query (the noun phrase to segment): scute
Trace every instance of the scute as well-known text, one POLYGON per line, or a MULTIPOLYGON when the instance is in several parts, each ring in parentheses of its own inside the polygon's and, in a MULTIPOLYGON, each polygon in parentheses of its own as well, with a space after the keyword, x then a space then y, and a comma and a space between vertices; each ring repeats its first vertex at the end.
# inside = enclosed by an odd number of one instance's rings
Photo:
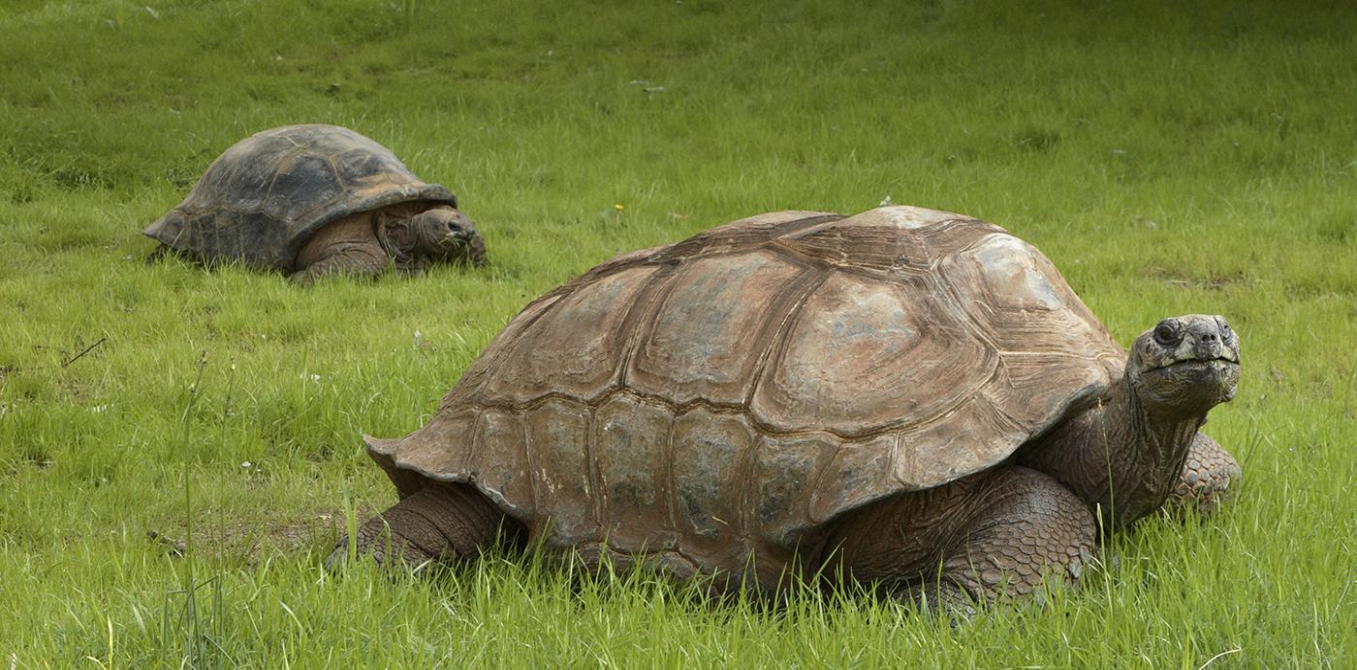
POLYGON ((746 520, 746 481, 745 458, 751 454, 757 435, 744 414, 712 411, 704 407, 695 407, 675 419, 669 440, 672 453, 672 476, 677 527, 683 537, 682 545, 686 553, 706 557, 722 557, 718 562, 738 561, 749 553, 749 539, 752 534, 746 520))
POLYGON ((609 544, 619 552, 659 551, 671 547, 678 537, 674 531, 669 480, 670 465, 669 440, 673 417, 668 407, 628 393, 616 394, 596 411, 593 429, 599 484, 604 498, 606 534, 609 544), (647 529, 642 533, 636 533, 637 528, 647 529))
POLYGON ((995 465, 1027 441, 1095 401, 1120 371, 1121 350, 1040 252, 994 225, 946 212, 892 206, 845 218, 819 213, 775 213, 723 226, 673 245, 619 256, 530 304, 491 344, 444 400, 430 426, 399 441, 373 443, 372 453, 400 488, 413 476, 474 483, 552 546, 577 548, 588 557, 645 551, 680 574, 697 570, 738 574, 756 555, 758 579, 775 578, 781 562, 843 513, 901 491, 928 489, 995 465), (509 437, 460 439, 437 426, 455 417, 480 415, 476 435, 491 414, 509 437))
POLYGON ((754 395, 751 411, 774 431, 787 432, 820 429, 844 436, 864 435, 891 427, 929 421, 971 394, 992 375, 998 355, 971 335, 969 326, 935 300, 936 286, 922 278, 906 276, 887 283, 840 272, 830 277, 805 302, 785 338, 786 350, 773 358, 754 395))
POLYGON ((970 248, 940 260, 938 269, 956 295, 956 303, 967 311, 984 337, 1003 352, 1050 352, 1059 354, 1111 358, 1119 363, 1124 357, 1118 348, 1096 345, 1110 341, 1110 335, 1069 287, 1050 262, 1031 245, 1007 234, 993 234, 983 238, 970 248), (1070 341, 1095 345, 1087 350, 1071 350, 1070 341))
POLYGON ((547 540, 554 546, 567 547, 598 538, 600 534, 597 491, 592 473, 594 466, 591 462, 590 436, 591 411, 581 403, 554 398, 524 411, 528 460, 532 465, 533 498, 538 501, 550 501, 551 534, 547 540))
POLYGON ((174 249, 190 252, 209 263, 239 261, 252 267, 290 272, 297 253, 318 229, 344 216, 400 203, 420 201, 456 205, 456 198, 444 187, 423 182, 386 148, 351 130, 329 125, 300 125, 267 130, 236 143, 213 162, 182 203, 145 229, 145 234, 174 249))
POLYGON ((647 287, 655 268, 639 267, 621 271, 579 288, 550 306, 519 338, 514 350, 505 356, 500 370, 490 372, 491 378, 482 386, 485 402, 523 404, 556 392, 591 402, 617 385, 623 354, 632 335, 622 327, 634 309, 637 295, 647 287))
POLYGON ((757 447, 757 488, 754 514, 761 532, 774 546, 790 548, 796 545, 805 529, 813 527, 815 523, 812 519, 812 497, 817 489, 817 481, 826 472, 829 461, 835 457, 841 443, 840 439, 824 433, 810 433, 785 436, 763 435, 757 447))
POLYGON ((762 340, 760 329, 788 284, 794 281, 806 270, 769 252, 695 259, 668 282, 670 288, 652 320, 647 336, 640 341, 628 374, 628 386, 640 392, 664 397, 678 404, 700 399, 715 403, 744 403, 754 383, 754 370, 760 359, 761 349, 749 344, 762 340))

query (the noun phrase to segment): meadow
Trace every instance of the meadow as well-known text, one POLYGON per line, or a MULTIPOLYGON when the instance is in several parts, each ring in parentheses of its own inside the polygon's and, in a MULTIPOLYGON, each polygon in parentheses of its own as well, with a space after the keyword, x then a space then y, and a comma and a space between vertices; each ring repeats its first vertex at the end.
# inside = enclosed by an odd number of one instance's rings
POLYGON ((0 667, 764 667, 1349 668, 1357 666, 1357 501, 1357 4, 1332 3, 929 0, 914 2, 436 2, 413 0, 7 0, 0 8, 0 667), (977 215, 1038 245, 1123 344, 1168 314, 1223 313, 1242 337, 1244 374, 1237 400, 1214 411, 1207 431, 1238 456, 1246 476, 1233 501, 1214 517, 1157 515, 1112 540, 1078 592, 1056 588, 1041 602, 1001 606, 960 625, 861 593, 802 593, 784 608, 708 603, 643 575, 583 581, 548 563, 499 555, 428 577, 396 578, 362 565, 329 575, 319 565, 345 527, 395 502, 394 489, 363 452, 360 433, 396 437, 421 425, 485 344, 528 300, 621 251, 670 242, 732 219, 778 208, 859 212, 887 201, 977 215), (142 260, 154 246, 139 231, 178 202, 212 159, 238 139, 265 128, 306 121, 345 124, 387 145, 423 178, 450 186, 486 237, 491 265, 296 288, 277 275, 142 260))

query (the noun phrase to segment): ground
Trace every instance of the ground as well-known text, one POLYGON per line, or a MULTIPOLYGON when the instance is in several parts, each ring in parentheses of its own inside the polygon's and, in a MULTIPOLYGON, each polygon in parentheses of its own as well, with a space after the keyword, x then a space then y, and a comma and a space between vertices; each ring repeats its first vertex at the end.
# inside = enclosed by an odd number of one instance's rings
POLYGON ((1357 480, 1357 198, 1357 8, 1350 3, 1127 2, 601 3, 194 0, 8 1, 0 11, 0 551, 0 663, 9 667, 403 666, 407 665, 889 667, 1352 667, 1357 661, 1357 507, 1348 488, 1357 480), (1238 399, 1213 413, 1207 431, 1239 456, 1246 479, 1217 518, 1155 517, 1117 540, 1077 594, 1055 589, 1038 605, 1007 606, 959 626, 860 594, 803 594, 782 610, 706 604, 646 578, 580 583, 549 563, 495 558, 430 579, 393 579, 362 567, 337 579, 319 565, 342 528, 395 500, 391 486, 362 453, 360 433, 397 437, 421 425, 484 344, 530 299, 620 251, 669 242, 750 213, 789 208, 857 212, 887 201, 962 212, 992 221, 1041 247, 1123 344, 1168 314, 1223 313, 1241 335, 1245 365, 1238 399), (487 239, 490 266, 298 289, 279 276, 141 261, 153 246, 139 230, 178 202, 213 157, 251 131, 303 121, 345 124, 389 146, 425 179, 450 186, 487 239))

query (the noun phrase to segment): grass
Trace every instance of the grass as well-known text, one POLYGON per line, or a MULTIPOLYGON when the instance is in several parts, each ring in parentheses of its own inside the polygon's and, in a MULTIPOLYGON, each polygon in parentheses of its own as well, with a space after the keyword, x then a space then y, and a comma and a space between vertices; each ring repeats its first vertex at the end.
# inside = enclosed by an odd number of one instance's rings
POLYGON ((0 667, 411 667, 447 665, 678 667, 1352 667, 1357 661, 1356 508, 1357 270, 1357 13, 1349 3, 1083 2, 751 3, 389 2, 9 1, 0 11, 0 513, 0 667), (558 568, 497 556, 432 579, 394 579, 360 566, 337 580, 318 566, 344 525, 395 499, 383 475, 363 456, 358 434, 400 435, 420 425, 479 350, 527 300, 622 250, 669 242, 743 215, 784 208, 860 212, 884 200, 963 212, 997 222, 1041 247, 1123 343, 1172 313, 1225 313, 1244 339, 1245 375, 1237 401, 1213 413, 1209 432, 1238 455, 1247 476, 1235 502, 1215 519, 1151 519, 1107 547, 1108 561, 1078 593, 1052 592, 1045 606, 1006 607, 958 627, 858 594, 800 597, 784 611, 704 604, 642 575, 582 584, 558 568), (214 156, 251 131, 296 122, 339 122, 382 141, 425 178, 450 185, 488 238, 489 268, 294 289, 277 276, 140 262, 152 246, 138 231, 177 202, 214 156), (187 540, 187 556, 146 534, 187 540))

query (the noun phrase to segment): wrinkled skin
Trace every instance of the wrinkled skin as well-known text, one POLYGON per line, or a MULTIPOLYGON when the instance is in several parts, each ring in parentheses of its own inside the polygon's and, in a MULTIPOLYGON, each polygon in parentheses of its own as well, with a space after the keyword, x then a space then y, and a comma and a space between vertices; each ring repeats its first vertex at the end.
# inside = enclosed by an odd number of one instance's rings
MULTIPOLYGON (((1240 372, 1239 339, 1221 316, 1189 315, 1167 319, 1137 338, 1129 353, 1124 375, 1096 404, 1023 447, 1009 463, 930 489, 899 494, 857 509, 829 526, 820 542, 801 548, 800 557, 812 571, 879 586, 896 597, 965 612, 1005 595, 1027 595, 1047 576, 1055 575, 1077 585, 1089 559, 1096 554, 1100 533, 1128 526, 1167 504, 1214 506, 1240 476, 1239 466, 1223 448, 1198 431, 1211 408, 1234 397, 1240 372)), ((491 503, 464 485, 433 484, 369 521, 359 530, 359 550, 386 561, 385 544, 411 564, 468 556, 494 539, 497 528, 517 526, 491 503)), ((342 539, 326 565, 335 566, 347 556, 347 541, 342 539)))
POLYGON ((470 221, 458 211, 448 208, 436 208, 412 217, 409 221, 409 226, 414 232, 415 245, 409 254, 423 264, 463 262, 479 265, 485 263, 485 247, 480 235, 470 221))
MULTIPOLYGON (((1131 348, 1123 381, 1112 388, 1106 400, 1022 451, 1020 461, 1048 473, 1080 495, 1089 505, 1100 506, 1107 523, 1126 526, 1164 504, 1182 477, 1194 447, 1200 452, 1199 461, 1220 461, 1223 450, 1207 455, 1214 442, 1198 433, 1211 408, 1234 397, 1240 371, 1238 338, 1222 317, 1193 315, 1168 319, 1138 337, 1131 348)), ((1220 463, 1219 468, 1228 470, 1234 459, 1220 463)))
POLYGON ((897 594, 957 608, 973 600, 991 601, 1001 594, 1022 595, 1031 592, 1045 575, 1058 574, 1077 584, 1087 558, 1095 553, 1100 524, 1105 532, 1127 526, 1160 508, 1188 474, 1213 479, 1217 487, 1203 487, 1201 497, 1219 498, 1240 471, 1230 456, 1198 431, 1211 407, 1234 398, 1239 372, 1239 340, 1221 317, 1192 315, 1167 319, 1137 338, 1130 352, 1124 377, 1101 402, 1023 449, 1014 463, 926 491, 906 494, 851 515, 837 530, 835 565, 862 580, 891 585, 897 594), (1190 459, 1202 473, 1187 470, 1190 459))
POLYGON ((298 254, 296 265, 299 269, 289 277, 296 283, 307 284, 323 276, 342 275, 376 276, 385 271, 390 263, 404 273, 417 273, 435 264, 463 262, 481 266, 486 258, 483 240, 471 222, 457 210, 444 206, 419 211, 408 205, 398 205, 376 212, 357 213, 334 223, 319 231, 298 254))

